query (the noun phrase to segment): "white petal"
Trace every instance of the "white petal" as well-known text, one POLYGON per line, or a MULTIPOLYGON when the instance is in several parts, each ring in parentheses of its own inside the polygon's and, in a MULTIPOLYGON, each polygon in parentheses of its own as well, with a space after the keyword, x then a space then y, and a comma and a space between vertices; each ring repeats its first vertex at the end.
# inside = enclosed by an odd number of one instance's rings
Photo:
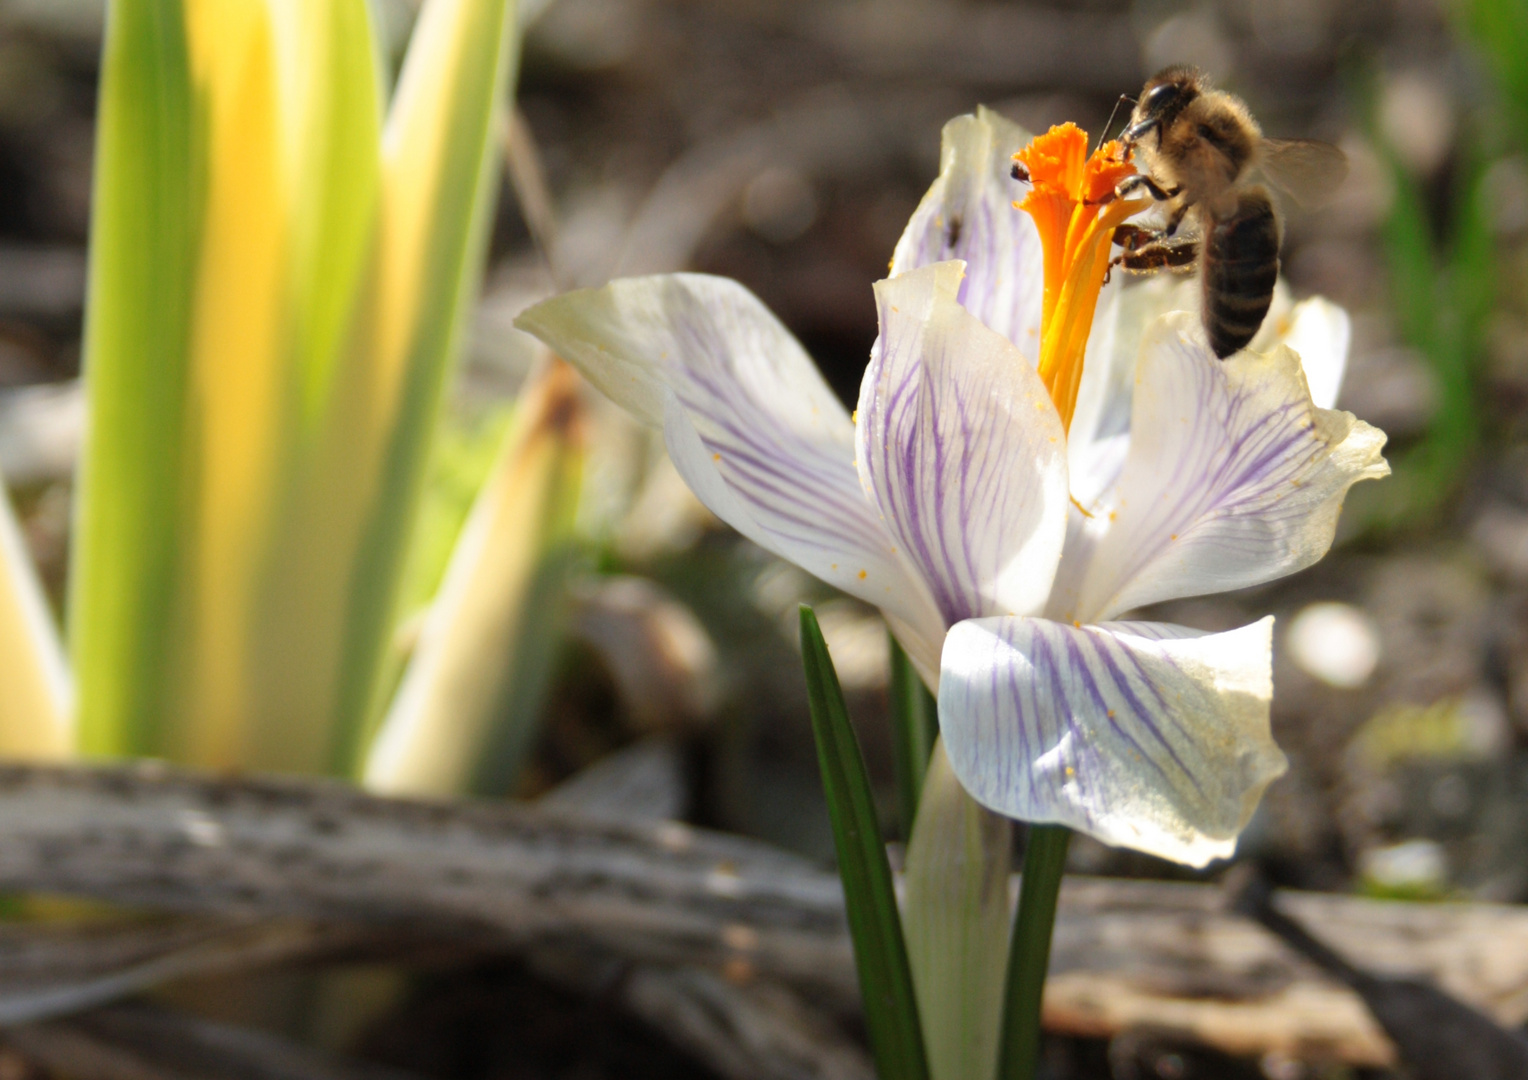
POLYGON ((1286 318, 1274 322, 1275 342, 1286 345, 1299 355, 1313 403, 1319 408, 1330 409, 1336 405, 1345 371, 1351 337, 1351 322, 1346 310, 1318 296, 1293 305, 1286 318))
POLYGON ((1270 737, 1272 618, 1227 633, 1208 634, 1164 624, 1124 623, 1077 627, 1045 620, 1005 618, 968 621, 951 629, 944 648, 939 703, 942 734, 957 776, 976 799, 996 811, 1022 820, 1065 824, 1106 842, 1196 866, 1230 854, 1268 784, 1285 770, 1285 759, 1270 737))
POLYGON ((1284 346, 1265 356, 1246 351, 1219 362, 1208 349, 1196 315, 1177 311, 1154 322, 1143 342, 1133 405, 1129 453, 1117 490, 1118 513, 1091 557, 1077 610, 1060 614, 1083 621, 1099 621, 1160 600, 1229 590, 1266 582, 1313 564, 1330 548, 1344 496, 1354 481, 1385 476, 1389 470, 1381 455, 1385 434, 1347 413, 1315 408, 1310 399, 1297 354, 1284 346))
POLYGON ((935 649, 944 629, 927 591, 897 554, 876 509, 864 495, 854 465, 854 425, 800 345, 756 297, 734 281, 704 275, 678 274, 618 280, 604 287, 564 294, 529 309, 515 323, 551 346, 610 397, 649 423, 662 426, 670 456, 685 482, 712 511, 755 542, 847 592, 887 609, 913 630, 908 648, 935 649))
MULTIPOLYGON (((1092 493, 1103 491, 1105 485, 1087 479, 1100 471, 1089 462, 1098 454, 1094 446, 1128 432, 1131 391, 1140 342, 1147 327, 1158 317, 1172 311, 1187 311, 1198 317, 1202 305, 1198 278, 1160 274, 1145 279, 1115 278, 1100 298, 1070 434, 1073 496, 1087 506, 1092 493), (1115 298, 1110 293, 1124 280, 1115 298)), ((1264 325, 1247 348, 1256 353, 1268 353, 1285 344, 1299 354, 1314 403, 1321 408, 1333 408, 1337 399, 1348 356, 1351 333, 1349 317, 1343 308, 1318 296, 1295 303, 1284 279, 1279 279, 1264 325)))
POLYGON ((984 615, 1032 613, 1045 601, 1064 538, 1067 499, 1064 437, 1057 412, 1038 376, 1011 343, 984 325, 955 301, 961 264, 944 262, 876 284, 881 331, 862 385, 858 423, 858 458, 861 475, 901 551, 929 585, 946 624, 984 615))
POLYGON ((1163 290, 1150 281, 1143 286, 1124 287, 1118 274, 1101 292, 1087 346, 1077 400, 1068 434, 1068 456, 1071 497, 1088 508, 1118 479, 1128 441, 1132 389, 1140 340, 1145 327, 1162 311, 1163 290))
POLYGON ((985 107, 947 122, 942 133, 941 171, 912 216, 896 248, 891 267, 891 275, 957 258, 967 264, 967 276, 961 285, 959 301, 983 322, 1016 344, 1031 364, 1037 363, 1043 286, 1043 263, 1038 233, 1031 217, 1013 206, 1028 190, 1010 176, 1014 154, 1032 140, 1029 133, 985 107))

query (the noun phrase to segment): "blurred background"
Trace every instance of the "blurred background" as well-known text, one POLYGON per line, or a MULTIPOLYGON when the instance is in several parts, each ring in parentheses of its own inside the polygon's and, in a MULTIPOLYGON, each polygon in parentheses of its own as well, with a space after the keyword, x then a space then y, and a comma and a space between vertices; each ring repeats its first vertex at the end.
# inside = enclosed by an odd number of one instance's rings
MULTIPOLYGON (((1528 900, 1528 47, 1528 14, 1508 0, 1223 0, 1219 3, 884 0, 526 0, 518 98, 521 172, 494 195, 486 274, 428 459, 391 648, 407 657, 538 353, 510 324, 520 309, 555 290, 626 274, 688 268, 734 277, 756 292, 809 348, 842 398, 852 403, 876 327, 870 288, 937 167, 941 124, 982 102, 1034 130, 1069 119, 1097 133, 1118 97, 1170 62, 1192 61, 1246 100, 1268 135, 1325 138, 1347 151, 1352 174, 1334 204, 1287 217, 1283 270, 1297 295, 1324 294, 1352 312, 1355 337, 1339 405, 1387 431, 1395 478, 1353 490, 1334 553, 1308 572, 1246 593, 1166 605, 1152 616, 1216 631, 1276 613, 1274 730, 1293 767, 1270 791, 1240 848, 1288 887, 1424 899, 1528 900)), ((560 630, 506 716, 522 745, 466 786, 480 794, 536 798, 597 764, 650 800, 654 814, 755 836, 826 861, 832 856, 795 644, 797 603, 816 603, 890 820, 892 772, 886 717, 888 646, 880 618, 721 528, 686 492, 655 441, 591 395, 573 555, 550 606, 560 630)), ((71 497, 85 414, 78 381, 103 4, 96 0, 0 0, 0 465, 48 598, 60 613, 69 584, 71 497)), ((1264 1075, 1256 1068, 1145 1047, 1132 1059, 1077 1040, 1075 1076, 1264 1075)), ((1182 869, 1078 839, 1071 868, 1094 874, 1179 877, 1182 869)), ((382 47, 396 65, 417 9, 407 0, 376 0, 382 47)), ((460 1071, 452 1075, 575 1076, 546 1065, 546 1072, 460 1071)))

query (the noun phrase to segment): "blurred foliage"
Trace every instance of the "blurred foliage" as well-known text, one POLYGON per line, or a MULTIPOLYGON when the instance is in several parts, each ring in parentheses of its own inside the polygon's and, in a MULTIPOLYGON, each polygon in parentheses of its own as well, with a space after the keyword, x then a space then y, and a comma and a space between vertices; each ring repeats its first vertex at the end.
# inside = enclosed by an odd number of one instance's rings
POLYGON ((432 445, 400 593, 399 611, 405 618, 427 606, 439 587, 455 545, 476 498, 491 473, 516 411, 513 402, 494 402, 468 416, 463 410, 446 410, 432 445))
POLYGON ((1528 4, 1521 0, 1458 0, 1458 14, 1464 35, 1485 58, 1494 75, 1502 106, 1507 115, 1508 136, 1520 150, 1528 141, 1528 47, 1528 4))
POLYGON ((497 127, 515 56, 513 5, 501 0, 431 0, 422 10, 385 119, 380 53, 366 0, 249 0, 210 6, 170 0, 117 0, 106 32, 85 369, 92 418, 78 494, 79 529, 71 577, 70 628, 80 693, 79 744, 87 754, 150 754, 207 766, 346 772, 354 767, 374 720, 380 659, 389 636, 431 428, 465 312, 475 296, 498 175, 497 127))
POLYGON ((1403 340, 1424 358, 1432 373, 1437 394, 1436 408, 1423 440, 1390 456, 1395 472, 1381 503, 1371 497, 1370 525, 1388 528, 1431 521, 1457 490, 1482 441, 1482 384, 1487 333, 1497 304, 1501 279, 1488 174, 1493 162, 1528 145, 1528 53, 1521 44, 1528 39, 1528 4, 1520 0, 1461 0, 1455 11, 1460 34, 1484 57, 1497 115, 1474 113, 1463 129, 1449 183, 1450 199, 1440 222, 1430 210, 1424 184, 1389 141, 1377 119, 1380 80, 1376 68, 1364 72, 1359 92, 1367 132, 1381 155, 1394 194, 1379 232, 1389 276, 1393 311, 1403 340))
POLYGON ((455 545, 443 580, 420 629, 419 641, 367 760, 363 776, 369 787, 399 793, 446 795, 458 793, 502 794, 512 789, 538 726, 564 616, 567 576, 580 560, 581 548, 574 529, 586 441, 577 374, 561 361, 552 361, 524 388, 515 418, 455 545))
POLYGON ((1380 230, 1395 314, 1402 339, 1426 360, 1437 388, 1437 407, 1422 442, 1389 455, 1395 473, 1370 524, 1388 528, 1430 519, 1456 488, 1480 441, 1478 387, 1485 330, 1494 304, 1496 283, 1494 242, 1483 183, 1484 170, 1477 132, 1470 132, 1454 187, 1455 195, 1446 231, 1432 221, 1421 183, 1386 138, 1374 118, 1378 80, 1371 76, 1363 93, 1368 102, 1368 130, 1381 155, 1393 189, 1392 202, 1380 230))
MULTIPOLYGON (((556 637, 548 616, 561 602, 582 465, 582 405, 570 376, 543 379, 533 407, 488 406, 430 453, 445 385, 477 295, 500 185, 501 137, 519 49, 515 0, 428 0, 420 7, 389 102, 388 36, 369 0, 113 0, 104 32, 83 362, 89 421, 78 481, 68 600, 72 677, 11 518, 0 518, 0 677, 9 688, 1 718, 7 751, 32 756, 66 753, 73 719, 77 749, 89 755, 148 755, 214 768, 356 773, 398 688, 416 745, 461 761, 486 760, 508 713, 537 714, 556 637), (418 648, 397 647, 396 617, 428 606, 418 648)), ((528 719, 509 724, 525 742, 528 719)))

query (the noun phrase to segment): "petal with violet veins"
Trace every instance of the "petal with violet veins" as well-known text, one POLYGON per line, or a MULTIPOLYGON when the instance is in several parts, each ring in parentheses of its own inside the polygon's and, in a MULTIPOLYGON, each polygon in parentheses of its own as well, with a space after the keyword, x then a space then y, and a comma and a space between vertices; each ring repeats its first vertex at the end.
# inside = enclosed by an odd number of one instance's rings
POLYGON ((1298 355, 1283 345, 1266 355, 1243 351, 1221 362, 1209 351, 1196 315, 1178 311, 1156 320, 1147 330, 1137 371, 1128 454, 1119 483, 1116 515, 1091 555, 1076 611, 1057 613, 1070 620, 1100 621, 1160 600, 1234 590, 1275 579, 1317 562, 1330 547, 1345 494, 1355 481, 1385 476, 1384 433, 1344 412, 1317 408, 1311 401, 1298 355))
POLYGON ((1038 376, 1012 343, 986 326, 956 301, 963 266, 953 261, 911 271, 875 285, 881 330, 860 390, 857 456, 861 477, 901 551, 928 584, 946 624, 990 614, 1031 614, 1045 602, 1064 539, 1067 506, 1066 445, 1058 413, 1038 376))
POLYGON ((518 317, 515 325, 541 339, 611 398, 649 424, 663 427, 668 451, 682 477, 709 509, 750 539, 836 587, 895 613, 936 656, 943 627, 926 589, 894 550, 894 542, 860 486, 854 463, 854 424, 799 344, 759 300, 735 281, 706 275, 678 274, 616 280, 601 288, 570 292, 536 305, 518 317))
POLYGON ((999 618, 962 622, 949 631, 943 652, 939 704, 942 734, 956 775, 975 799, 999 813, 1027 821, 1065 824, 1102 841, 1194 866, 1229 856, 1268 784, 1284 772, 1287 763, 1270 736, 1272 617, 1234 631, 1212 635, 1166 624, 1122 623, 1077 627, 1041 619, 999 618))
POLYGON ((1013 155, 1031 141, 1030 133, 983 106, 975 114, 956 117, 943 127, 940 172, 909 221, 892 257, 891 276, 939 262, 958 259, 966 262, 967 274, 960 287, 959 301, 982 321, 1015 344, 1031 364, 1037 363, 1043 290, 1043 263, 1039 235, 1031 217, 1013 208, 1026 189, 1012 178, 1013 155))
MULTIPOLYGON (((1287 345, 1299 354, 1313 403, 1320 408, 1334 408, 1345 373, 1351 339, 1351 319, 1342 307, 1319 296, 1295 302, 1285 278, 1280 278, 1276 283, 1271 305, 1259 331, 1246 348, 1257 354, 1271 352, 1280 345, 1287 345)), ((1149 290, 1161 286, 1154 296, 1155 314, 1164 314, 1173 310, 1196 312, 1201 308, 1201 284, 1197 277, 1159 277, 1134 288, 1149 290)))

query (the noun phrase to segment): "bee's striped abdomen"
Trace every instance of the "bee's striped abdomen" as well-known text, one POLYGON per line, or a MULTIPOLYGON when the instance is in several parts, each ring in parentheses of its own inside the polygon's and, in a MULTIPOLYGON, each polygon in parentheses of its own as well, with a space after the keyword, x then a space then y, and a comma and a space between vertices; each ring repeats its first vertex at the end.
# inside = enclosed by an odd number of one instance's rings
POLYGON ((1279 269, 1279 227, 1270 199, 1264 190, 1254 189, 1242 193, 1235 215, 1213 221, 1202 242, 1201 263, 1203 302, 1203 322, 1214 353, 1223 359, 1245 347, 1255 335, 1269 309, 1279 269))

